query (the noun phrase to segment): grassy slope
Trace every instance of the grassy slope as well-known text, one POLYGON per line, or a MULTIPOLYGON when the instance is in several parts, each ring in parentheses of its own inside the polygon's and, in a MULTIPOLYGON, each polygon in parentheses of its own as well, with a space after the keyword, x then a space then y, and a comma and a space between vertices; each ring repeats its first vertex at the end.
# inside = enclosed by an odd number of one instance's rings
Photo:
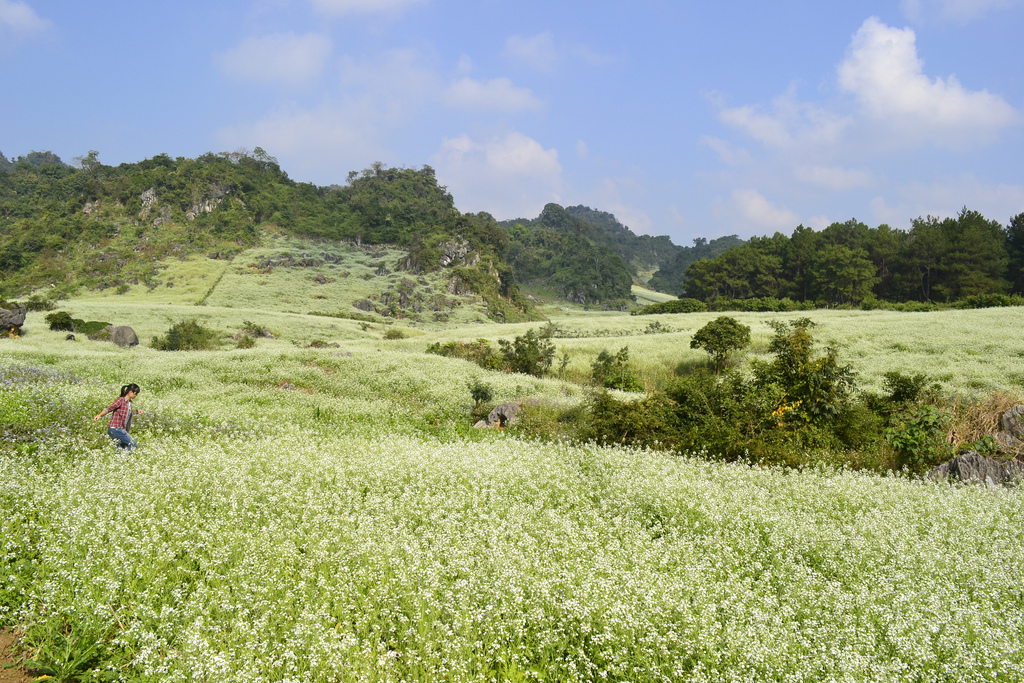
MULTIPOLYGON (((40 606, 0 617, 29 626, 29 643, 52 648, 61 635, 102 644, 99 661, 131 666, 140 679, 309 680, 544 680, 727 678, 1016 680, 1022 662, 1024 505, 1020 492, 924 486, 896 478, 826 472, 793 474, 612 449, 538 444, 464 429, 471 403, 465 379, 476 376, 494 386, 497 401, 531 394, 577 402, 584 393, 574 384, 487 372, 467 363, 422 353, 431 341, 508 337, 537 325, 461 324, 399 321, 416 336, 384 342, 385 319, 366 328, 357 321, 301 314, 305 307, 325 301, 339 306, 376 288, 381 278, 361 280, 354 253, 350 277, 317 286, 307 269, 276 269, 268 275, 247 273, 252 253, 228 262, 206 260, 169 264, 176 287, 80 297, 63 305, 77 316, 133 325, 145 341, 182 317, 195 317, 228 334, 252 319, 279 335, 250 349, 174 354, 86 341, 66 342, 32 312, 21 340, 0 340, 0 367, 29 366, 70 373, 84 380, 28 379, 6 386, 5 409, 58 399, 68 430, 34 455, 0 450, 0 539, 8 564, 0 588, 40 606), (116 457, 89 418, 129 379, 144 386, 139 402, 150 413, 135 429, 145 448, 130 457, 116 457), (312 338, 335 342, 338 348, 303 349, 312 338)), ((820 340, 836 344, 867 386, 877 386, 884 371, 929 372, 952 390, 974 393, 1021 387, 1024 351, 1021 308, 917 313, 812 311, 820 340)), ((640 317, 559 307, 546 311, 569 337, 555 340, 571 357, 570 374, 584 375, 599 350, 626 346, 649 382, 662 381, 677 363, 702 363, 704 353, 689 349, 689 336, 716 314, 640 317), (652 319, 669 331, 644 335, 652 319)), ((754 329, 754 352, 764 352, 770 333, 763 314, 733 314, 754 329)))
MULTIPOLYGON (((444 291, 445 273, 435 273, 420 277, 398 272, 384 276, 373 276, 377 264, 385 263, 391 270, 403 252, 341 245, 330 251, 343 262, 316 268, 275 268, 268 274, 253 267, 269 255, 319 253, 325 247, 313 242, 281 238, 226 261, 205 259, 173 260, 161 265, 161 286, 151 290, 141 285, 120 296, 110 290, 88 293, 60 305, 76 317, 132 325, 145 343, 182 318, 194 318, 228 335, 236 333, 246 320, 260 324, 285 341, 303 345, 316 340, 374 345, 391 326, 403 329, 410 339, 389 343, 390 347, 419 352, 435 341, 508 338, 538 327, 539 323, 495 324, 487 321, 481 302, 474 296, 453 296, 444 291), (429 309, 409 320, 370 314, 373 323, 365 330, 363 321, 306 314, 313 312, 365 316, 352 302, 396 290, 403 279, 428 298, 439 295, 453 305, 447 322, 435 322, 429 309), (329 283, 317 284, 313 278, 322 273, 329 283)), ((1016 307, 923 313, 824 310, 786 314, 732 312, 728 314, 753 328, 752 354, 765 354, 772 332, 766 320, 809 317, 817 323, 815 335, 821 345, 837 346, 842 361, 852 364, 862 389, 879 389, 884 372, 925 373, 950 392, 976 396, 993 391, 1019 389, 1024 382, 1024 339, 1018 333, 1024 323, 1024 309, 1016 307)), ((586 311, 576 305, 541 306, 540 312, 561 328, 557 354, 569 353, 568 376, 581 381, 589 374, 590 365, 601 350, 613 351, 628 345, 634 363, 649 389, 660 388, 679 363, 691 367, 705 362, 706 353, 688 348, 692 334, 720 314, 712 313, 633 316, 619 312, 586 311), (648 334, 652 322, 660 326, 656 333, 648 334)), ((42 314, 30 317, 27 331, 39 330, 42 314)))

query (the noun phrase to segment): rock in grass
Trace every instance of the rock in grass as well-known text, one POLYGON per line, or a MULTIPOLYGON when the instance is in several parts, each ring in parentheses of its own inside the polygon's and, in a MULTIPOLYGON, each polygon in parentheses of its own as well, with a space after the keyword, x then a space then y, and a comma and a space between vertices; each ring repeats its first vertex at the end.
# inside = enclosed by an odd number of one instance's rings
POLYGON ((515 419, 522 407, 522 403, 514 401, 510 401, 499 404, 491 410, 486 419, 478 421, 474 426, 478 428, 503 428, 509 426, 515 419))
POLYGON ((1024 405, 1019 405, 1005 412, 1000 422, 1001 431, 995 437, 997 442, 1004 451, 1016 454, 1024 451, 1024 405))
POLYGON ((962 451, 956 458, 933 469, 925 475, 928 479, 939 481, 955 480, 967 483, 981 484, 990 486, 1005 485, 1012 485, 1024 479, 1024 463, 1014 460, 1007 461, 981 455, 975 451, 962 451))
POLYGON ((13 304, 11 309, 0 308, 0 330, 7 333, 12 336, 20 336, 20 329, 24 325, 27 311, 25 306, 20 304, 13 304))
POLYGON ((118 326, 108 325, 99 332, 95 334, 88 335, 90 340, 99 341, 110 341, 123 348, 135 346, 139 344, 139 339, 133 328, 126 326, 118 326))

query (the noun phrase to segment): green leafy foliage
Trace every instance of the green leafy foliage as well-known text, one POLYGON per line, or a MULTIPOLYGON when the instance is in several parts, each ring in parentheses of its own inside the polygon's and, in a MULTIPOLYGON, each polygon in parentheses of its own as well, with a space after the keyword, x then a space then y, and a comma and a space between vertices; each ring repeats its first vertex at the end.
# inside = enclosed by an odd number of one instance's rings
POLYGON ((724 368, 729 354, 742 349, 750 344, 750 327, 739 323, 736 319, 726 316, 721 316, 710 322, 695 333, 690 344, 691 348, 705 350, 711 357, 715 365, 716 374, 720 374, 724 368))
POLYGON ((686 269, 682 287, 687 295, 712 303, 720 299, 746 300, 756 298, 771 300, 789 299, 814 305, 853 306, 868 302, 961 302, 962 307, 1005 305, 1002 295, 1024 293, 1024 238, 1024 214, 1014 217, 1006 228, 965 207, 958 216, 941 219, 931 217, 914 219, 910 231, 897 230, 883 224, 874 229, 855 220, 832 224, 820 232, 799 225, 789 238, 779 232, 770 237, 755 237, 716 256, 692 262, 686 269))
POLYGON ((631 312, 632 315, 665 314, 705 312, 708 311, 708 305, 704 302, 692 298, 684 297, 678 299, 644 306, 631 312))
POLYGON ((550 369, 555 353, 554 345, 547 336, 530 329, 524 335, 516 336, 512 341, 504 340, 499 340, 499 346, 504 364, 509 371, 541 377, 550 369))
POLYGON ((675 252, 650 279, 647 286, 658 291, 669 293, 679 296, 683 294, 683 285, 687 270, 691 265, 701 260, 712 259, 720 255, 729 249, 744 244, 744 240, 740 239, 737 235, 731 235, 709 241, 705 238, 697 238, 693 240, 693 247, 677 247, 675 252))
POLYGON ((567 300, 582 304, 586 304, 631 299, 632 276, 624 259, 600 240, 594 239, 595 232, 593 227, 572 216, 556 204, 548 204, 536 221, 518 222, 508 228, 509 249, 507 259, 513 270, 517 282, 551 289, 567 300))
POLYGON ((474 377, 466 383, 475 407, 479 407, 481 404, 488 403, 493 400, 494 394, 493 388, 488 384, 484 382, 478 377, 474 377))
POLYGON ((180 321, 172 326, 163 337, 154 337, 151 344, 153 348, 165 351, 186 351, 207 350, 214 349, 218 335, 215 331, 204 326, 194 319, 180 321))
POLYGON ((787 323, 770 321, 775 333, 768 350, 776 356, 771 363, 754 363, 754 373, 757 384, 766 388, 773 386, 780 387, 784 392, 783 405, 787 406, 786 419, 821 425, 833 420, 846 409, 854 386, 854 373, 850 367, 839 363, 837 350, 829 347, 822 356, 815 356, 813 336, 809 330, 815 325, 809 318, 803 318, 787 323))
POLYGON ((908 415, 895 426, 885 430, 885 438, 895 451, 897 456, 897 465, 918 473, 923 472, 951 456, 949 445, 944 441, 945 432, 944 427, 949 418, 932 405, 921 405, 915 412, 908 415))
POLYGON ((67 311, 59 311, 47 315, 44 319, 48 325, 50 330, 55 331, 66 331, 70 332, 74 331, 74 324, 72 316, 67 311))
MULTIPOLYGON (((845 459, 840 453, 847 449, 880 453, 884 418, 866 404, 852 401, 854 378, 851 369, 840 363, 833 348, 820 357, 814 354, 810 320, 802 319, 787 324, 775 323, 776 334, 769 347, 774 359, 756 362, 750 376, 734 370, 714 374, 701 369, 671 381, 662 394, 655 394, 638 401, 619 401, 607 394, 595 398, 589 409, 592 415, 591 430, 583 435, 596 440, 705 453, 721 459, 797 466, 809 464, 831 452, 837 462, 845 459)), ((724 317, 712 322, 696 335, 699 347, 724 352, 747 345, 750 331, 724 317)), ((885 461, 882 455, 874 456, 877 462, 885 461)))
POLYGON ((629 365, 629 346, 625 346, 613 355, 606 350, 600 352, 591 367, 593 381, 599 386, 610 389, 616 389, 626 391, 642 391, 644 387, 642 382, 629 365))
POLYGON ((164 154, 136 163, 114 167, 102 165, 93 151, 77 169, 54 163, 17 163, 12 171, 0 174, 0 276, 13 293, 48 283, 59 283, 55 296, 84 287, 128 292, 129 281, 155 286, 158 264, 167 258, 212 253, 229 258, 241 248, 254 246, 262 229, 298 236, 397 246, 410 252, 402 267, 416 272, 457 266, 455 276, 472 292, 486 300, 490 317, 509 322, 530 319, 530 304, 519 292, 512 270, 504 261, 508 247, 508 236, 488 214, 461 214, 428 165, 418 169, 387 168, 378 162, 360 173, 351 172, 347 186, 320 187, 292 181, 269 154, 257 147, 253 152, 206 154, 194 159, 172 158, 164 154), (441 254, 452 244, 465 245, 469 252, 460 263, 442 263, 441 254))
POLYGON ((465 342, 457 341, 444 343, 436 342, 427 347, 426 352, 441 356, 457 358, 473 362, 485 369, 502 369, 502 357, 496 352, 488 339, 478 339, 471 342, 465 342))

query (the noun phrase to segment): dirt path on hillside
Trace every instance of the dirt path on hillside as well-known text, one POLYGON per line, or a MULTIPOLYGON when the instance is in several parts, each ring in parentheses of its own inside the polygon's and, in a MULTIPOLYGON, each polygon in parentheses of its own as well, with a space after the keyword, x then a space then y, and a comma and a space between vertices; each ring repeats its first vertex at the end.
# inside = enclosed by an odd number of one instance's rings
POLYGON ((17 639, 14 633, 6 628, 0 631, 0 683, 28 683, 33 680, 21 667, 17 666, 17 661, 14 656, 13 651, 13 646, 17 639))

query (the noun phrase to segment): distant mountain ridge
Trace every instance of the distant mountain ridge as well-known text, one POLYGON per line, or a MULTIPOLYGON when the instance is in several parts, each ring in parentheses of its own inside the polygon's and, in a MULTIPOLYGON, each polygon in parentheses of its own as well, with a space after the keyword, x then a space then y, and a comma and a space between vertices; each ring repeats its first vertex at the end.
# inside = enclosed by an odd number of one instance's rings
POLYGON ((746 243, 734 235, 728 236, 709 241, 704 238, 695 239, 692 247, 675 245, 668 236, 638 235, 617 220, 613 214, 580 205, 563 208, 556 204, 547 204, 537 218, 500 221, 500 225, 509 230, 518 225, 530 228, 540 228, 559 233, 577 236, 614 253, 622 260, 634 283, 665 293, 680 296, 685 272, 689 265, 701 259, 716 257, 731 247, 746 243), (648 281, 641 274, 654 272, 648 281))

